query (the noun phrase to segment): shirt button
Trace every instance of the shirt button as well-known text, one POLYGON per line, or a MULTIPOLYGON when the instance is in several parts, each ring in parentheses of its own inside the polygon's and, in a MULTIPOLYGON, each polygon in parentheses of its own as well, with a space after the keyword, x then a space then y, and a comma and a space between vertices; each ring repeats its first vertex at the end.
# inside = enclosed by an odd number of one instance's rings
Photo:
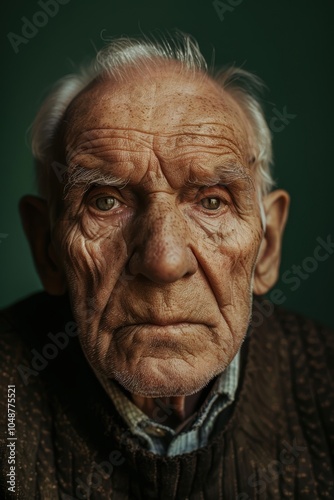
POLYGON ((147 425, 144 430, 145 430, 146 433, 152 436, 159 437, 163 437, 166 435, 166 431, 163 429, 151 425, 147 425))

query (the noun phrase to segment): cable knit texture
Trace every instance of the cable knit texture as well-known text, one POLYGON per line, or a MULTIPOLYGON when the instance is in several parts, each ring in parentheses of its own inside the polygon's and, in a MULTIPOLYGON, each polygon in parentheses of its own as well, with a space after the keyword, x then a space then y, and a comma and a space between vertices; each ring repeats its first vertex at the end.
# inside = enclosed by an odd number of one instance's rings
POLYGON ((241 377, 234 405, 217 420, 213 437, 205 448, 175 457, 157 456, 145 450, 134 440, 91 370, 82 353, 77 337, 71 337, 64 348, 45 349, 48 344, 55 344, 47 334, 63 332, 69 321, 73 321, 66 297, 56 298, 40 293, 7 309, 1 316, 1 398, 0 425, 2 470, 0 486, 3 498, 58 500, 80 499, 111 500, 139 499, 187 500, 334 499, 334 405, 333 366, 334 338, 333 333, 309 320, 278 309, 258 327, 251 330, 243 344, 241 377), (16 492, 14 496, 7 491, 7 384, 16 384, 16 492), (48 353, 47 366, 43 367, 43 360, 37 365, 36 352, 43 353, 48 353), (23 366, 28 367, 35 372, 24 371, 23 366))

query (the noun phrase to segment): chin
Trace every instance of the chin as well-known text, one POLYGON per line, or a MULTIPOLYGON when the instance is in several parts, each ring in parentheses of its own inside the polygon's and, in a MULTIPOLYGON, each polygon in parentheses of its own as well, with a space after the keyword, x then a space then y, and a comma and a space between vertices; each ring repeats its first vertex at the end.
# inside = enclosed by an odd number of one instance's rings
POLYGON ((150 362, 146 360, 133 372, 120 370, 113 373, 113 378, 128 391, 132 394, 153 398, 162 397, 187 396, 196 393, 202 389, 217 375, 223 371, 226 367, 221 367, 214 372, 212 369, 201 372, 196 368, 183 361, 177 360, 162 360, 150 362))

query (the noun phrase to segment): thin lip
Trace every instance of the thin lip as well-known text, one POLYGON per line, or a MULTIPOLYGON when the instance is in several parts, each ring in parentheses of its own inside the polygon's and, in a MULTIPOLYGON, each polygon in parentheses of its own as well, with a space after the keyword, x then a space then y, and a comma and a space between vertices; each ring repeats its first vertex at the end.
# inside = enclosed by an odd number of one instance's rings
POLYGON ((143 321, 123 324, 118 327, 117 330, 119 330, 123 328, 139 326, 156 327, 165 327, 193 325, 200 325, 211 326, 202 322, 187 320, 182 319, 184 320, 167 320, 143 321))

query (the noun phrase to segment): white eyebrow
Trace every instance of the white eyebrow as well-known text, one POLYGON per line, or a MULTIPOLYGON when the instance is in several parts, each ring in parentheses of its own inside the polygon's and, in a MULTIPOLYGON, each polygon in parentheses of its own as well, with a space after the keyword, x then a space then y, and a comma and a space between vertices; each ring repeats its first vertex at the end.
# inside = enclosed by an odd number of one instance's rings
MULTIPOLYGON (((66 198, 71 190, 76 187, 80 187, 84 194, 92 185, 116 187, 122 189, 128 184, 130 180, 107 173, 98 168, 88 168, 77 165, 72 165, 70 169, 64 189, 64 198, 66 198)), ((202 186, 204 185, 208 186, 217 184, 221 182, 226 185, 237 183, 242 184, 238 187, 247 195, 254 186, 254 182, 251 176, 247 173, 243 167, 236 162, 229 162, 224 165, 220 165, 214 169, 214 174, 209 175, 205 172, 202 178, 192 174, 185 184, 189 186, 194 185, 202 186)))
POLYGON ((229 185, 238 182, 243 191, 251 191, 254 187, 254 182, 251 175, 249 174, 241 164, 232 161, 222 165, 217 166, 214 170, 213 174, 208 175, 204 173, 202 178, 195 175, 191 175, 191 177, 187 182, 188 185, 205 185, 209 186, 221 183, 225 185, 229 185))
POLYGON ((66 197, 69 191, 76 186, 82 187, 84 192, 86 192, 92 184, 99 185, 106 185, 114 187, 124 188, 130 180, 119 177, 115 177, 114 175, 102 172, 101 170, 96 168, 92 169, 87 168, 80 166, 74 166, 72 172, 68 176, 67 181, 64 188, 64 196, 66 197))

